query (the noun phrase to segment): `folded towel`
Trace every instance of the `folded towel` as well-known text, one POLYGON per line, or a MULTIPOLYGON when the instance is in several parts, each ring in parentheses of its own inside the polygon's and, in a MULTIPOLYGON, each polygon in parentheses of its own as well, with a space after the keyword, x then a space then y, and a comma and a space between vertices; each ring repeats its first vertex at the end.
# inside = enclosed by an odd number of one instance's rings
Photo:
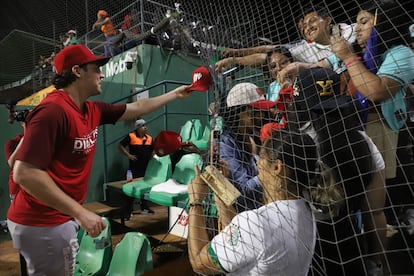
POLYGON ((174 194, 180 194, 187 193, 188 191, 188 186, 180 183, 178 182, 174 179, 170 178, 165 182, 159 184, 152 187, 151 192, 164 192, 174 194))

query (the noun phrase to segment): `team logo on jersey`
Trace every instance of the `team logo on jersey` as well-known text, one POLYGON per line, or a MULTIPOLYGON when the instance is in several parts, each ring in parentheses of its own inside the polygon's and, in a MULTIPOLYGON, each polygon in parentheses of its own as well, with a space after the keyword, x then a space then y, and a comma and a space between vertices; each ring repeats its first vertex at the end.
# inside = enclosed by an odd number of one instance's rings
POLYGON ((238 226, 234 224, 230 224, 228 230, 226 234, 226 242, 232 246, 237 246, 238 242, 239 243, 241 236, 241 234, 238 226))
POLYGON ((73 149, 73 153, 80 153, 87 154, 92 151, 95 147, 97 139, 98 133, 98 129, 97 127, 88 134, 83 137, 79 137, 75 138, 74 143, 73 149))

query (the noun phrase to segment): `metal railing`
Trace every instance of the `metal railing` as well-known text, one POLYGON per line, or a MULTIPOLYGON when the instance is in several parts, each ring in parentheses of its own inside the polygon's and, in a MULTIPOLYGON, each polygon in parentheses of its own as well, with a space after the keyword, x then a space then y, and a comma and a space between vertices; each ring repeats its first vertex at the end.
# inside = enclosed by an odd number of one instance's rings
MULTIPOLYGON (((114 14, 110 15, 112 21, 116 30, 120 30, 124 20, 124 15, 130 12, 134 7, 137 11, 138 17, 140 18, 140 22, 131 28, 137 27, 140 31, 141 34, 149 30, 153 27, 164 17, 167 10, 173 10, 174 7, 169 6, 149 0, 139 0, 129 5, 128 5, 118 12, 114 14)), ((103 47, 106 42, 106 37, 102 34, 95 35, 97 31, 90 30, 83 36, 78 39, 81 41, 96 53, 102 52, 103 47)), ((141 44, 145 44, 145 39, 141 41, 141 44)))

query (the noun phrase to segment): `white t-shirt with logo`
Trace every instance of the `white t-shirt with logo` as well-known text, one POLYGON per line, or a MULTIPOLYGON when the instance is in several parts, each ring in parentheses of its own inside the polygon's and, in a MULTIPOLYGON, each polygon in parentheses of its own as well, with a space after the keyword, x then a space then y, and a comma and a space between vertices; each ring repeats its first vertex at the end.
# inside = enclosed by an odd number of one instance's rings
MULTIPOLYGON (((301 40, 296 43, 286 44, 285 47, 287 47, 295 61, 310 63, 315 63, 327 58, 333 54, 331 50, 330 45, 324 45, 314 42, 309 42, 305 40, 301 40)), ((341 34, 348 42, 353 43, 356 37, 355 24, 350 25, 343 23, 339 23, 341 34)))
POLYGON ((316 238, 316 227, 312 211, 307 203, 303 199, 291 200, 276 201, 256 209, 243 212, 234 217, 231 223, 211 240, 209 252, 213 260, 217 260, 228 275, 307 275, 312 259, 316 238))

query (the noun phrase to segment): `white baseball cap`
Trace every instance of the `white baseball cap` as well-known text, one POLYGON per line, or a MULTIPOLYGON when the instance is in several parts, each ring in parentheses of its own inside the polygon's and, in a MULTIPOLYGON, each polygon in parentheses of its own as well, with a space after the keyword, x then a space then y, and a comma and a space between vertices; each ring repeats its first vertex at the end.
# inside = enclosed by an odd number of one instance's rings
POLYGON ((232 88, 229 92, 227 96, 227 106, 230 107, 245 105, 249 105, 255 108, 260 109, 268 109, 274 106, 276 102, 270 101, 265 99, 263 91, 253 83, 242 82, 244 83, 239 83, 232 88))
POLYGON ((146 121, 143 119, 138 119, 137 121, 136 119, 135 126, 137 129, 138 129, 146 125, 146 121))

